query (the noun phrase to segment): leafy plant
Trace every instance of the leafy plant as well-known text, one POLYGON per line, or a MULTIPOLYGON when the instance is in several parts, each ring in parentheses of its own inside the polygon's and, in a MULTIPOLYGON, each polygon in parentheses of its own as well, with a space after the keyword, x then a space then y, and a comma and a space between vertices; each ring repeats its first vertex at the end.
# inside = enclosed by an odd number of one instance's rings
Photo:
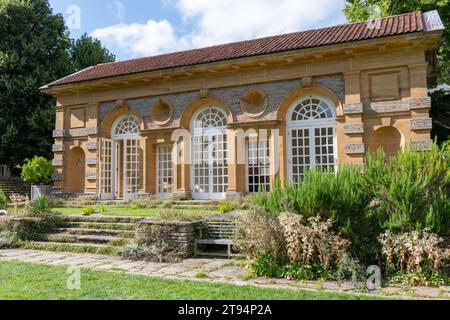
POLYGON ((0 187, 0 210, 3 210, 8 208, 10 201, 10 199, 8 197, 0 187))
POLYGON ((250 264, 251 271, 251 275, 255 277, 279 278, 283 277, 283 261, 279 261, 279 257, 271 253, 265 252, 261 252, 250 264))
POLYGON ((220 203, 218 207, 218 211, 223 214, 231 212, 236 209, 235 207, 232 203, 225 201, 221 203, 220 203))
POLYGON ((1 233, 0 231, 0 249, 9 249, 17 247, 17 240, 14 236, 14 235, 6 231, 2 231, 1 233))
POLYGON ((344 165, 335 173, 317 170, 308 171, 303 180, 297 185, 286 183, 282 185, 280 181, 276 182, 274 187, 270 193, 259 193, 253 197, 254 204, 273 214, 277 215, 283 212, 290 212, 300 215, 307 220, 313 217, 319 216, 321 220, 333 220, 332 230, 341 234, 344 238, 350 241, 353 255, 366 259, 374 259, 377 243, 376 238, 380 232, 378 225, 374 222, 375 218, 366 211, 373 198, 373 196, 364 189, 364 177, 359 167, 348 165, 344 165))
POLYGON ((45 195, 41 195, 35 200, 31 203, 31 213, 36 216, 49 214, 51 213, 50 202, 49 198, 45 195))
POLYGON ((82 213, 85 215, 91 215, 96 213, 97 211, 95 207, 91 206, 87 207, 86 207, 82 209, 82 213))
POLYGON ((158 240, 158 241, 151 245, 147 244, 132 244, 125 246, 122 250, 122 255, 125 259, 136 260, 142 260, 153 261, 161 263, 166 262, 176 261, 175 257, 171 254, 169 246, 162 240, 158 240))
POLYGON ((21 176, 23 180, 33 183, 47 185, 51 184, 52 180, 52 176, 54 168, 53 167, 52 162, 42 157, 37 157, 37 156, 30 160, 28 158, 23 165, 17 167, 22 169, 21 176))
POLYGON ((307 281, 320 280, 318 279, 324 280, 328 279, 332 276, 328 271, 324 270, 323 266, 318 262, 311 264, 303 264, 299 262, 294 262, 289 264, 284 267, 283 273, 283 277, 292 280, 303 280, 307 281))

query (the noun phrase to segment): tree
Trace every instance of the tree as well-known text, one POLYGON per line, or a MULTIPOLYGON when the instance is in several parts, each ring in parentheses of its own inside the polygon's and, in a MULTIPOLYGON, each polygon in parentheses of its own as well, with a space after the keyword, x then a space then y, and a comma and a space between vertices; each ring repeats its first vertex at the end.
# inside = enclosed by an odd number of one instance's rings
POLYGON ((91 66, 94 66, 101 63, 105 63, 114 62, 116 57, 107 49, 103 47, 100 41, 89 36, 85 32, 80 38, 76 40, 72 40, 72 45, 70 50, 70 54, 73 66, 75 71, 81 70, 91 66))
POLYGON ((9 164, 15 167, 26 159, 35 156, 52 157, 52 146, 53 142, 52 133, 55 121, 55 98, 40 92, 40 87, 81 69, 98 63, 115 61, 115 57, 106 49, 102 47, 101 42, 84 34, 78 41, 71 41, 62 15, 53 13, 47 0, 0 0, 0 164, 9 164))
POLYGON ((443 43, 438 54, 438 81, 441 83, 450 83, 450 0, 346 0, 346 5, 344 11, 346 16, 350 21, 355 22, 367 20, 372 17, 376 9, 383 17, 416 11, 420 11, 424 12, 434 10, 438 10, 441 18, 446 28, 444 35, 443 43))
POLYGON ((52 140, 51 135, 54 125, 54 99, 40 92, 39 87, 66 75, 71 71, 68 52, 70 42, 62 15, 54 15, 47 0, 0 0, 0 154, 0 162, 15 165, 22 163, 24 159, 37 155, 51 157, 51 150, 52 140))

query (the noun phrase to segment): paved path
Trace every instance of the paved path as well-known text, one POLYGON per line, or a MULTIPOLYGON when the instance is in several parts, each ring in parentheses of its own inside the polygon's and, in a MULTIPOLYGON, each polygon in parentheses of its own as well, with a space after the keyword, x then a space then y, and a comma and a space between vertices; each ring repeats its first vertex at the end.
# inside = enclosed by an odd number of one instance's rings
MULTIPOLYGON (((0 250, 0 261, 14 261, 59 266, 72 266, 103 271, 116 272, 124 272, 128 274, 132 274, 171 279, 197 281, 207 281, 213 283, 222 283, 236 285, 247 285, 280 289, 289 289, 293 290, 300 289, 308 291, 360 293, 354 290, 353 286, 349 281, 339 284, 335 282, 301 282, 282 279, 248 279, 246 276, 248 272, 242 265, 241 261, 218 259, 187 259, 180 263, 158 263, 124 260, 119 257, 89 254, 65 253, 60 253, 31 250, 14 249, 10 250, 0 250)), ((388 287, 367 295, 411 299, 409 298, 434 299, 450 299, 450 287, 436 288, 414 288, 404 289, 400 287, 388 287)))

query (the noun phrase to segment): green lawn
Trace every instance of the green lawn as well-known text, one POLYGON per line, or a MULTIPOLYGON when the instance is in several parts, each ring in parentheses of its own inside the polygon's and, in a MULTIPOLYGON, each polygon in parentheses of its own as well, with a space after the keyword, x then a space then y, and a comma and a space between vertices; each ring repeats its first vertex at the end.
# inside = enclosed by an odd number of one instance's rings
POLYGON ((0 300, 10 299, 29 300, 163 300, 193 300, 197 299, 206 300, 230 300, 234 299, 243 300, 308 300, 367 299, 367 298, 349 294, 317 293, 300 291, 257 288, 249 286, 243 287, 229 285, 211 284, 204 282, 195 282, 166 280, 141 276, 86 270, 81 270, 81 290, 69 290, 66 286, 68 276, 66 267, 47 266, 27 263, 9 262, 0 262, 0 300))
MULTIPOLYGON (((138 209, 115 207, 107 207, 105 212, 100 214, 108 216, 125 216, 140 217, 155 216, 159 214, 164 209, 158 208, 148 208, 138 209)), ((63 208, 53 208, 52 211, 53 212, 61 213, 65 215, 82 214, 84 209, 81 207, 76 208, 74 207, 65 207, 63 208)), ((214 212, 201 209, 196 210, 175 210, 188 214, 203 214, 214 213, 214 212)), ((95 205, 94 208, 99 209, 95 205)))

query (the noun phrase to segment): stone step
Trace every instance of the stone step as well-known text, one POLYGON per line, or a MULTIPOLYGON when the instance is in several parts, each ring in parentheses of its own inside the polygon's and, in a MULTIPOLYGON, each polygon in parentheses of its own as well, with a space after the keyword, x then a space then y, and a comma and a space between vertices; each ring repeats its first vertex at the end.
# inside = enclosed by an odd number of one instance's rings
POLYGON ((97 229, 93 229, 73 228, 59 228, 55 230, 55 233, 62 233, 74 235, 85 235, 106 236, 110 236, 124 238, 134 238, 136 232, 132 231, 120 230, 97 229))
POLYGON ((66 216, 62 218, 63 221, 68 222, 81 222, 104 223, 121 223, 134 224, 144 219, 144 218, 139 217, 135 217, 105 216, 93 215, 89 216, 79 215, 69 215, 71 216, 66 216))
POLYGON ((109 244, 110 242, 118 239, 117 237, 109 236, 87 235, 75 235, 63 233, 58 233, 54 234, 47 235, 47 241, 51 242, 60 243, 78 243, 99 244, 109 244))
POLYGON ((41 250, 45 251, 60 252, 88 253, 94 254, 115 255, 120 255, 122 249, 120 247, 116 247, 108 245, 96 244, 65 243, 51 242, 47 242, 30 241, 26 242, 22 242, 20 245, 21 248, 26 249, 41 250))
POLYGON ((101 244, 108 245, 116 247, 121 247, 130 243, 134 240, 133 239, 127 238, 122 238, 111 236, 86 235, 74 235, 63 233, 59 233, 57 234, 51 234, 47 236, 47 242, 62 243, 75 243, 94 244, 92 245, 101 244))
POLYGON ((88 229, 92 229, 113 230, 134 231, 136 226, 136 224, 132 223, 109 223, 87 222, 74 222, 68 221, 61 225, 60 227, 65 228, 88 229))
POLYGON ((170 208, 180 210, 189 210, 193 211, 198 210, 203 210, 201 211, 209 210, 213 211, 217 209, 218 206, 212 205, 174 205, 170 208))

